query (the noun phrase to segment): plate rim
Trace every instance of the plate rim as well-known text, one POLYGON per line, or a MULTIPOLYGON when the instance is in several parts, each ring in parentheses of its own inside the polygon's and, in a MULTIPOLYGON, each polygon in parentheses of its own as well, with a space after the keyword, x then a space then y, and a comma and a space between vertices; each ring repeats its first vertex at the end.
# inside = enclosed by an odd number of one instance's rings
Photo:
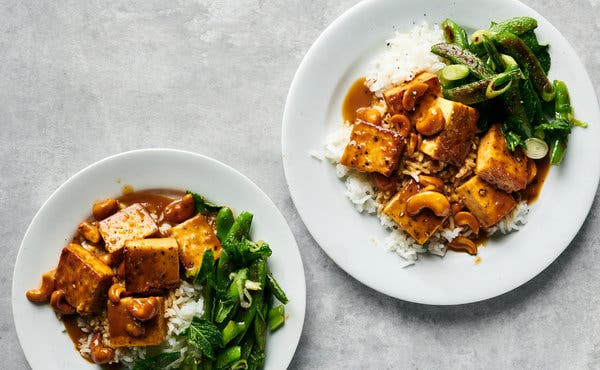
MULTIPOLYGON (((336 256, 323 246, 322 239, 305 220, 308 212, 298 201, 299 196, 295 192, 290 181, 292 169, 286 158, 287 154, 286 145, 289 139, 288 130, 292 120, 290 110, 291 102, 296 92, 301 77, 317 50, 326 39, 336 32, 338 25, 356 13, 376 4, 390 1, 388 0, 363 0, 346 10, 332 21, 319 35, 312 44, 302 59, 294 75, 287 94, 282 119, 281 145, 284 173, 292 201, 307 230, 325 254, 330 258, 346 273, 364 285, 378 292, 394 298, 423 305, 448 306, 476 303, 504 295, 522 286, 540 274, 556 261, 561 254, 567 249, 579 232, 587 219, 593 205, 600 181, 600 173, 595 179, 594 191, 586 194, 586 205, 581 217, 577 222, 577 226, 568 236, 568 240, 562 248, 557 248, 552 258, 547 261, 540 270, 521 279, 510 288, 501 288, 487 294, 483 294, 479 297, 466 299, 455 299, 448 302, 429 299, 425 297, 418 298, 408 297, 404 294, 398 294, 391 289, 373 284, 358 277, 358 273, 342 264, 336 256)), ((593 88, 593 83, 586 68, 578 54, 566 38, 549 20, 534 9, 518 0, 507 0, 504 4, 517 9, 521 8, 534 15, 538 21, 545 22, 546 26, 550 28, 550 32, 560 38, 568 48, 567 53, 573 55, 580 68, 580 74, 585 82, 592 86, 591 90, 594 95, 596 104, 590 108, 600 116, 600 107, 597 94, 593 88)), ((597 155, 600 159, 600 150, 597 155)), ((407 0, 402 0, 399 2, 407 2, 407 0)))
POLYGON ((293 240, 295 249, 298 254, 299 266, 301 273, 300 283, 302 290, 299 296, 301 299, 301 320, 298 331, 294 337, 293 341, 294 349, 290 357, 287 361, 287 368, 295 356, 304 328, 306 316, 306 303, 307 299, 306 284, 306 276, 303 262, 299 247, 294 234, 291 229, 287 220, 275 203, 258 185, 247 176, 231 166, 214 158, 206 155, 185 150, 169 148, 159 147, 157 148, 144 148, 131 150, 110 155, 94 162, 81 169, 72 175, 50 194, 35 213, 23 235, 15 260, 13 269, 11 287, 11 304, 10 304, 12 320, 20 348, 29 366, 32 366, 29 357, 24 348, 23 343, 24 340, 22 331, 17 324, 15 313, 17 301, 15 289, 15 279, 18 273, 17 268, 22 257, 24 243, 28 239, 33 227, 43 210, 64 188, 87 172, 98 166, 110 161, 119 160, 119 158, 138 155, 146 153, 165 153, 166 155, 177 154, 189 156, 201 160, 209 162, 214 165, 219 166, 239 177, 256 190, 275 209, 277 218, 281 218, 287 227, 287 231, 293 240))

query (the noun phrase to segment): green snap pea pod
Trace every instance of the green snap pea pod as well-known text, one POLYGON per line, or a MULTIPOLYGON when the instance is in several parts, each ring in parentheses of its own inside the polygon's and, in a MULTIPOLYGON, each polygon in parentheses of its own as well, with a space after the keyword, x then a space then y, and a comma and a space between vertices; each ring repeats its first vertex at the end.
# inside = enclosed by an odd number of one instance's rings
POLYGON ((216 299, 215 295, 216 291, 215 287, 208 285, 204 287, 203 300, 204 298, 203 305, 203 311, 204 309, 203 318, 209 321, 213 321, 213 312, 215 304, 216 299))
POLYGON ((506 65, 505 65, 500 53, 497 50, 491 39, 486 35, 482 35, 483 41, 482 43, 486 51, 494 65, 497 72, 502 72, 506 70, 506 65))
POLYGON ((490 28, 486 30, 479 30, 473 33, 471 40, 471 45, 481 45, 482 41, 481 35, 486 34, 491 37, 504 32, 509 32, 518 36, 537 28, 538 24, 536 19, 529 17, 515 17, 499 23, 492 24, 490 28))
POLYGON ((523 72, 526 78, 522 79, 520 84, 521 94, 525 111, 530 122, 532 122, 534 126, 547 123, 548 121, 542 109, 542 106, 540 100, 533 87, 531 81, 528 77, 529 77, 527 69, 526 68, 523 72))
POLYGON ((554 99, 555 92, 552 84, 548 79, 541 65, 535 56, 523 41, 513 34, 507 33, 502 33, 495 36, 494 40, 500 47, 503 53, 507 54, 513 57, 522 68, 527 68, 533 86, 540 97, 545 101, 550 101, 554 99))
MULTIPOLYGON (((263 289, 253 294, 252 302, 249 308, 240 310, 236 318, 237 321, 245 323, 245 329, 240 333, 235 341, 238 345, 242 340, 251 326, 252 322, 256 316, 258 307, 259 307, 264 299, 263 289)), ((249 269, 249 279, 257 283, 262 287, 264 287, 266 283, 267 271, 267 264, 265 259, 261 259, 254 262, 249 269)))
POLYGON ((502 73, 458 87, 444 90, 444 97, 448 99, 470 105, 476 104, 496 97, 503 94, 511 87, 513 80, 517 78, 518 74, 514 71, 511 71, 502 73))
POLYGON ((227 250, 223 249, 222 248, 217 266, 216 275, 216 283, 217 291, 224 294, 229 286, 229 276, 232 271, 233 273, 233 265, 227 250))
POLYGON ((522 99, 518 85, 514 84, 506 93, 502 95, 506 110, 508 114, 504 123, 505 133, 508 131, 514 132, 524 140, 532 136, 532 128, 527 116, 525 109, 522 102, 522 99))
POLYGON ((464 49, 468 49, 469 45, 466 31, 457 24, 457 23, 450 19, 445 19, 442 23, 442 28, 446 42, 450 44, 455 44, 459 46, 464 49))
POLYGON ((264 352, 266 349, 266 340, 267 322, 268 306, 264 299, 257 304, 257 313, 254 320, 253 325, 255 341, 255 345, 264 352))
POLYGON ((431 51, 435 54, 444 58, 455 64, 462 64, 467 66, 473 75, 479 78, 486 78, 491 76, 495 73, 484 65, 486 64, 477 56, 470 51, 453 44, 439 43, 431 46, 431 51))
POLYGON ((271 273, 269 272, 267 275, 267 284, 269 288, 272 293, 281 303, 286 304, 288 303, 288 299, 285 293, 271 273))
POLYGON ((216 217, 216 232, 218 239, 222 242, 224 241, 232 226, 234 222, 234 218, 232 210, 228 207, 222 207, 219 211, 216 217))
POLYGON ((549 150, 549 154, 550 164, 555 165, 559 165, 564 157, 566 151, 567 145, 567 137, 562 138, 556 138, 551 141, 549 150))
POLYGON ((215 320, 218 323, 222 323, 228 318, 232 316, 240 302, 244 293, 245 286, 248 276, 248 268, 243 268, 236 272, 234 277, 229 286, 226 296, 220 300, 215 320))
POLYGON ((237 322, 230 320, 223 330, 223 346, 225 346, 245 329, 245 323, 243 322, 237 322))
POLYGON ((231 226, 228 233, 227 232, 226 240, 240 241, 244 237, 248 238, 253 216, 252 214, 244 210, 235 220, 231 226))
POLYGON ((215 364, 215 369, 225 369, 230 367, 231 365, 239 360, 241 356, 241 346, 233 346, 226 349, 220 353, 217 357, 215 364))
POLYGON ((285 320, 285 309, 283 305, 279 305, 269 310, 268 314, 268 318, 269 330, 272 332, 280 328, 284 324, 285 320))
POLYGON ((566 85, 563 81, 555 80, 554 85, 556 93, 555 108, 555 114, 557 119, 563 119, 571 123, 574 119, 572 106, 570 100, 570 96, 566 85))
POLYGON ((266 358, 266 354, 264 350, 262 350, 255 345, 252 349, 252 351, 250 354, 248 361, 248 369, 259 369, 263 367, 266 358))
POLYGON ((241 356, 242 359, 248 359, 251 353, 253 347, 255 343, 255 340, 253 336, 246 336, 241 344, 242 349, 241 356))

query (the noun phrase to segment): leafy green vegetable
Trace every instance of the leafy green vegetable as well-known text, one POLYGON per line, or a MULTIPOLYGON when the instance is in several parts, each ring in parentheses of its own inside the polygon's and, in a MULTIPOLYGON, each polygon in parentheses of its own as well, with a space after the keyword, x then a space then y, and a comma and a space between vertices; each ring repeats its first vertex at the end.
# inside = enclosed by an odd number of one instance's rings
POLYGON ((535 130, 536 136, 543 139, 547 138, 551 138, 567 136, 570 134, 572 128, 570 123, 563 119, 556 119, 547 123, 538 125, 535 130))
POLYGON ((221 348, 222 342, 222 335, 220 330, 210 321, 198 317, 194 317, 190 325, 183 334, 187 337, 187 342, 202 353, 202 354, 213 361, 216 357, 217 350, 221 348))
POLYGON ((517 147, 525 145, 523 140, 519 135, 512 131, 507 131, 505 133, 507 145, 507 148, 512 151, 516 150, 517 147))
POLYGON ((139 360, 134 364, 133 370, 156 370, 163 369, 180 358, 180 352, 164 352, 166 353, 161 353, 155 356, 144 359, 139 360))
POLYGON ((201 266, 196 276, 195 280, 197 284, 206 284, 214 287, 216 283, 215 278, 215 263, 213 249, 209 249, 204 252, 201 266))
POLYGON ((239 360, 241 356, 241 346, 234 346, 228 348, 221 353, 219 355, 214 366, 218 369, 222 369, 229 368, 229 365, 231 365, 239 360))
POLYGON ((194 197, 196 209, 196 213, 197 212, 204 215, 213 213, 218 212, 221 207, 217 205, 206 200, 205 197, 197 193, 188 190, 185 194, 190 194, 194 197))

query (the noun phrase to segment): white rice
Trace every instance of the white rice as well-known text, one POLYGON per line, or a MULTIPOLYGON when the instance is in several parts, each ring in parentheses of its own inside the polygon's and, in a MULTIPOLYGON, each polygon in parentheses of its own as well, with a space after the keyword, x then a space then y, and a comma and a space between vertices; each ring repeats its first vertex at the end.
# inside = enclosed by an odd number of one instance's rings
POLYGON ((387 49, 371 63, 366 74, 366 83, 370 90, 380 96, 383 91, 393 85, 412 80, 419 73, 425 71, 433 73, 437 72, 445 66, 441 59, 430 51, 432 45, 439 43, 444 41, 443 32, 437 25, 430 27, 426 22, 415 27, 408 33, 402 33, 396 32, 393 38, 387 40, 387 49))
MULTIPOLYGON (((131 368, 137 360, 145 358, 147 351, 156 354, 162 352, 180 352, 181 357, 166 368, 169 369, 178 367, 184 359, 188 349, 184 338, 179 336, 191 323, 193 317, 202 315, 203 311, 202 287, 183 281, 177 289, 171 291, 165 300, 165 317, 167 321, 167 333, 166 338, 162 345, 154 347, 123 347, 115 349, 115 362, 121 362, 126 368, 131 368)), ((91 333, 80 341, 80 353, 85 356, 90 354, 90 344, 93 333, 98 330, 102 330, 104 343, 109 343, 109 335, 108 322, 104 311, 103 316, 88 321, 79 317, 77 323, 83 332, 91 333)))

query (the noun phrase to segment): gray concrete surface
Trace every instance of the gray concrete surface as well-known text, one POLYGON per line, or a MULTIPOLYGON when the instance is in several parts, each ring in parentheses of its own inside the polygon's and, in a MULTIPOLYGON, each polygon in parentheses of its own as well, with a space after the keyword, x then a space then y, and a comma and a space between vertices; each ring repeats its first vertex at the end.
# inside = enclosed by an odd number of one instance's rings
MULTIPOLYGON (((3 0, 0 5, 0 229, 2 256, 0 263, 0 347, 3 353, 0 368, 19 369, 28 367, 15 334, 10 305, 11 276, 19 244, 32 217, 52 191, 79 169, 108 155, 136 148, 169 147, 205 153, 244 172, 269 194, 287 218, 298 241, 305 264, 308 293, 306 325, 291 367, 301 368, 600 368, 600 264, 597 257, 600 244, 598 200, 582 229, 565 253, 543 273, 517 290, 486 302, 456 307, 428 307, 395 300, 368 289, 339 269, 318 247, 299 218, 288 194, 280 157, 281 118, 288 87, 301 58, 321 31, 356 0, 290 1, 226 1, 186 0, 172 1, 29 1, 3 0)), ((555 1, 527 0, 530 4, 561 30, 580 55, 600 93, 600 0, 555 1)))

